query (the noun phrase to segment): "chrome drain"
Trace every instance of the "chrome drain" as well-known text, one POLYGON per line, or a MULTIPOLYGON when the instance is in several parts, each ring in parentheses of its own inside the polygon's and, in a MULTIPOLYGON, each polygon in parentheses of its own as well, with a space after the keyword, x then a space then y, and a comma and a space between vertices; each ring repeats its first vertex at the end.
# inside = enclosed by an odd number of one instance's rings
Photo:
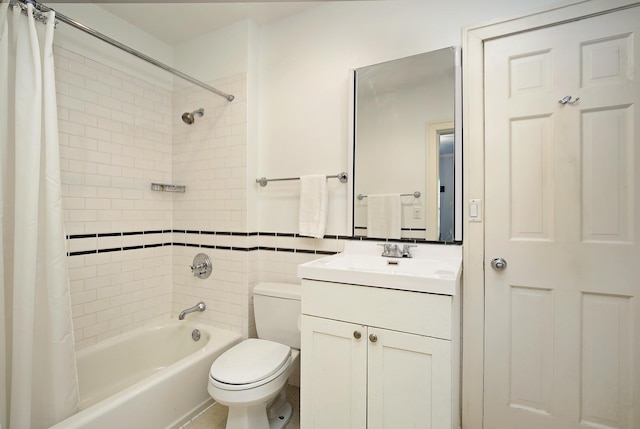
POLYGON ((192 339, 195 341, 199 341, 201 337, 201 333, 198 329, 194 329, 192 332, 192 339))

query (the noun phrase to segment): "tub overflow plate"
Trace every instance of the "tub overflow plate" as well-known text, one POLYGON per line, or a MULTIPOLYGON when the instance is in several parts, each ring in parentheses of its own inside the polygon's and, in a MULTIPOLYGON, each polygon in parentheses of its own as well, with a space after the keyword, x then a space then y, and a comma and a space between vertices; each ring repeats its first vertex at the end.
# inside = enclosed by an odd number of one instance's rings
POLYGON ((192 332, 192 339, 195 341, 199 341, 201 337, 201 333, 198 329, 194 329, 192 332))

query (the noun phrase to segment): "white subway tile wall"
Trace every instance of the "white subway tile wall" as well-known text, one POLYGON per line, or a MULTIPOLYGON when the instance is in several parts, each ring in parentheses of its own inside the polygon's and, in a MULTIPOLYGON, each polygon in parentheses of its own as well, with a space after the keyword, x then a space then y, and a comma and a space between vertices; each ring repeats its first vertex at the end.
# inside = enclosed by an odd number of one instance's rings
POLYGON ((244 250, 230 250, 231 246, 245 250, 248 246, 248 237, 216 234, 200 234, 196 232, 246 232, 247 219, 246 206, 246 74, 239 74, 210 83, 215 87, 234 95, 232 102, 201 88, 192 86, 174 91, 172 120, 173 132, 173 180, 177 184, 186 186, 186 193, 175 195, 173 211, 173 228, 190 232, 174 233, 174 242, 189 245, 223 246, 230 249, 215 249, 174 245, 173 290, 174 296, 173 309, 174 315, 202 300, 208 305, 204 313, 192 313, 188 317, 248 336, 250 331, 249 302, 249 252, 244 250), (205 252, 213 260, 213 273, 207 280, 194 277, 189 268, 198 252, 205 252), (201 108, 205 109, 202 118, 195 114, 195 120, 190 126, 181 120, 183 113, 192 112, 201 108))
POLYGON ((171 92, 60 47, 55 46, 55 55, 63 195, 66 233, 73 238, 68 240, 68 259, 76 345, 78 349, 158 319, 171 317, 172 306, 172 246, 141 248, 145 244, 170 243, 171 237, 158 232, 171 228, 173 201, 171 195, 150 191, 150 181, 171 182, 172 164, 171 92), (133 231, 154 231, 154 234, 121 235, 133 231), (123 246, 140 248, 122 251, 123 246))
POLYGON ((246 203, 246 184, 247 166, 246 141, 247 137, 246 90, 247 80, 245 74, 239 74, 224 79, 216 80, 212 85, 235 96, 231 103, 224 98, 198 87, 189 87, 175 91, 173 98, 173 180, 178 184, 187 186, 187 192, 174 200, 173 220, 175 229, 215 231, 246 231, 247 224, 246 203), (201 118, 196 115, 194 124, 188 125, 181 120, 182 113, 194 111, 204 107, 204 114, 201 118))
POLYGON ((150 191, 150 181, 166 182, 171 180, 172 156, 171 137, 171 92, 88 59, 60 47, 56 47, 55 56, 62 172, 66 228, 67 234, 165 229, 170 227, 173 204, 171 196, 150 191))
POLYGON ((173 274, 174 290, 173 312, 175 314, 202 301, 207 305, 207 309, 202 313, 191 313, 188 318, 247 335, 249 331, 249 302, 250 296, 248 287, 249 281, 249 259, 252 252, 211 249, 202 249, 177 245, 173 246, 174 260, 173 274), (189 267, 193 262, 193 257, 200 252, 204 252, 211 258, 213 266, 212 274, 206 280, 193 276, 189 267))
POLYGON ((63 194, 76 345, 78 349, 156 320, 177 317, 179 312, 203 300, 208 305, 205 313, 190 313, 187 317, 249 336, 256 336, 252 299, 252 288, 260 281, 279 281, 299 283, 296 265, 342 249, 344 243, 336 237, 323 240, 298 237, 291 233, 247 232, 247 131, 246 73, 208 83, 236 96, 232 102, 200 88, 192 87, 170 91, 57 46, 55 52, 63 194), (213 272, 207 280, 194 277, 189 267, 199 252, 207 253, 213 261, 213 272), (150 191, 151 182, 186 185, 186 193, 150 191), (190 126, 182 122, 181 115, 203 107, 206 112, 190 126))

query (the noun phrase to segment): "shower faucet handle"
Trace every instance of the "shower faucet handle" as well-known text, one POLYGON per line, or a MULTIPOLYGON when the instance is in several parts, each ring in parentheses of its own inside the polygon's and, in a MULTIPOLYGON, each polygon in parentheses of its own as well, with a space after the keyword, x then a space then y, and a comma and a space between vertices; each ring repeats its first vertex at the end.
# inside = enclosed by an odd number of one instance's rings
POLYGON ((201 271, 207 267, 207 263, 203 262, 195 265, 190 265, 191 270, 194 271, 201 271))
POLYGON ((203 253, 198 253, 194 258, 193 263, 190 268, 194 276, 201 279, 205 279, 209 277, 212 271, 212 264, 211 260, 207 255, 203 253))

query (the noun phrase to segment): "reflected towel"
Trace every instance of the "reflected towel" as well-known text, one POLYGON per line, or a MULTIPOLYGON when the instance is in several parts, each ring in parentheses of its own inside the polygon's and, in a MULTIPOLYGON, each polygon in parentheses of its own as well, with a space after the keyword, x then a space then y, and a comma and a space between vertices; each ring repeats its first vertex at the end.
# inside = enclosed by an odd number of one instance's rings
POLYGON ((367 237, 388 238, 398 239, 401 235, 401 207, 400 194, 374 194, 368 196, 367 205, 367 237))
POLYGON ((300 205, 299 210, 299 235, 305 236, 323 238, 326 226, 328 198, 327 181, 326 175, 310 175, 308 176, 301 176, 300 180, 301 182, 300 205))

